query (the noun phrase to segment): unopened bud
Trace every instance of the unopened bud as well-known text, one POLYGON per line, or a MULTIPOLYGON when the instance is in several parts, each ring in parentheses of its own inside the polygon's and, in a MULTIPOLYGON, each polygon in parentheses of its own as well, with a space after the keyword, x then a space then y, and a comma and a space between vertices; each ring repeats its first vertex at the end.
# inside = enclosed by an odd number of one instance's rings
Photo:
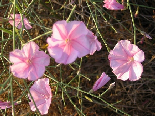
POLYGON ((146 38, 151 39, 152 39, 151 35, 150 37, 149 34, 145 33, 147 32, 141 31, 141 34, 145 36, 146 38))
POLYGON ((134 15, 135 19, 138 15, 139 11, 139 7, 137 7, 136 13, 134 15))
POLYGON ((114 82, 110 84, 108 89, 112 89, 115 85, 115 82, 114 82))
POLYGON ((92 88, 89 92, 89 93, 93 93, 94 92, 92 88))
POLYGON ((79 75, 81 71, 81 67, 77 72, 77 75, 79 75))

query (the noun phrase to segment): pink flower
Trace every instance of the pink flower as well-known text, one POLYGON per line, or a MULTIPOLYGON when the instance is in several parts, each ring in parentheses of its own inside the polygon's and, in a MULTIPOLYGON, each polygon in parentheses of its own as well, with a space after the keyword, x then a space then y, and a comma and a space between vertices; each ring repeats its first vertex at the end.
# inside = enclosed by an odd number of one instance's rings
POLYGON ((96 91, 106 84, 110 79, 110 77, 107 77, 109 76, 104 73, 106 72, 103 72, 99 79, 96 81, 93 87, 93 91, 96 91))
MULTIPOLYGON (((15 25, 18 29, 22 28, 22 25, 21 18, 20 14, 15 14, 15 25)), ((32 27, 29 22, 27 18, 26 19, 24 15, 23 14, 23 19, 24 25, 27 30, 32 28, 32 27)), ((13 14, 10 15, 12 16, 8 19, 10 19, 9 22, 13 27, 13 22, 14 22, 13 18, 13 14)))
POLYGON ((78 56, 80 58, 90 53, 90 45, 89 38, 87 38, 88 29, 86 28, 85 24, 81 21, 70 21, 68 24, 67 22, 63 20, 64 21, 57 21, 53 26, 53 32, 52 36, 47 39, 48 47, 49 54, 54 58, 57 63, 60 63, 67 64, 71 63, 75 61, 78 56))
POLYGON ((124 81, 128 79, 131 81, 135 81, 141 78, 141 75, 143 71, 143 67, 141 63, 142 62, 144 61, 144 52, 137 47, 136 45, 132 44, 130 44, 130 41, 126 40, 120 40, 116 45, 113 50, 111 50, 109 55, 108 57, 110 61, 110 65, 113 70, 113 72, 117 77, 117 78, 122 80, 124 81))
POLYGON ((28 80, 30 80, 34 81, 41 77, 41 75, 42 77, 45 71, 45 66, 48 66, 50 62, 50 57, 42 51, 39 51, 39 46, 34 42, 30 42, 24 45, 22 50, 15 49, 14 51, 10 52, 10 56, 9 58, 12 63, 15 63, 11 66, 10 67, 11 71, 13 74, 15 76, 19 78, 28 78, 28 80))
POLYGON ((124 9, 124 6, 117 2, 115 1, 117 0, 106 0, 102 2, 106 3, 102 6, 110 10, 119 10, 124 9))
MULTIPOLYGON (((9 102, 4 102, 0 101, 0 109, 4 109, 12 107, 11 103, 9 102)), ((17 105, 17 103, 14 103, 14 105, 17 105)))
MULTIPOLYGON (((52 96, 51 89, 49 85, 49 79, 47 78, 43 78, 41 79, 37 79, 39 80, 35 81, 33 85, 31 86, 30 91, 31 94, 38 109, 42 115, 45 114, 49 113, 48 112, 49 107, 50 107, 52 96)), ((31 108, 32 111, 35 111, 36 109, 34 104, 30 96, 31 95, 28 95, 30 100, 32 101, 30 102, 29 103, 29 104, 31 108)))
POLYGON ((87 38, 88 37, 89 38, 90 46, 90 55, 93 55, 96 50, 98 51, 102 48, 101 43, 97 40, 97 36, 93 36, 95 35, 90 31, 88 30, 87 38))

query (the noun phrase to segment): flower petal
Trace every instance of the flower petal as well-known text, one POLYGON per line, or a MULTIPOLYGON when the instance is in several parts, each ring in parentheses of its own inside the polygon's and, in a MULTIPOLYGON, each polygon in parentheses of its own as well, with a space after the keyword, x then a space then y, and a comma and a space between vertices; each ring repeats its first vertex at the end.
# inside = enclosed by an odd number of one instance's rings
POLYGON ((64 20, 60 21, 57 21, 55 24, 54 22, 53 29, 52 28, 53 32, 52 37, 58 40, 64 40, 68 37, 66 36, 67 34, 66 28, 67 22, 64 20))
MULTIPOLYGON (((15 14, 15 26, 19 29, 23 28, 22 27, 22 23, 20 14, 15 14)), ((31 29, 32 27, 29 22, 27 18, 25 18, 24 14, 23 17, 23 22, 26 29, 31 29)), ((9 20, 10 18, 9 22, 13 27, 13 22, 14 22, 13 18, 13 14, 10 14, 10 16, 9 20)))
POLYGON ((72 40, 74 39, 78 40, 76 39, 83 35, 87 35, 88 31, 85 25, 82 21, 72 21, 66 24, 68 25, 66 27, 68 34, 69 32, 68 37, 69 38, 72 40))
POLYGON ((23 17, 24 19, 23 18, 24 24, 24 25, 27 30, 32 28, 32 27, 29 22, 27 18, 23 17))
MULTIPOLYGON (((22 26, 21 22, 21 18, 20 14, 15 14, 15 25, 19 30, 22 26)), ((9 20, 10 18, 9 23, 13 26, 14 21, 13 18, 13 14, 10 14, 11 18, 10 16, 9 20)))
MULTIPOLYGON (((0 101, 0 109, 4 109, 12 107, 11 103, 9 102, 4 102, 0 101)), ((14 105, 17 105, 17 103, 14 103, 14 105)))
POLYGON ((119 67, 125 63, 127 62, 123 60, 121 60, 117 59, 119 60, 113 60, 109 59, 110 61, 110 67, 114 70, 115 70, 119 67))
POLYGON ((120 80, 127 81, 125 80, 129 79, 130 75, 131 77, 130 70, 130 66, 128 71, 127 69, 126 72, 122 73, 120 73, 117 75, 117 79, 122 79, 120 80))
POLYGON ((132 65, 131 69, 130 67, 130 72, 131 76, 129 78, 130 81, 135 81, 140 79, 141 77, 141 75, 143 71, 143 67, 141 63, 135 61, 132 65))
POLYGON ((55 47, 48 47, 48 49, 50 56, 54 58, 56 60, 60 59, 61 58, 63 53, 63 49, 58 46, 53 46, 55 47))
POLYGON ((46 104, 39 105, 38 108, 40 110, 41 114, 47 114, 48 112, 49 106, 50 106, 48 102, 46 102, 46 104))
POLYGON ((39 51, 39 49, 38 45, 33 42, 28 42, 30 43, 25 44, 22 50, 17 50, 17 49, 12 52, 10 52, 10 57, 9 55, 10 61, 14 63, 10 68, 14 76, 16 76, 20 78, 27 78, 27 76, 29 80, 33 80, 34 81, 42 76, 43 76, 43 75, 45 71, 45 66, 48 66, 50 62, 50 57, 42 51, 39 51))
POLYGON ((12 72, 14 76, 16 76, 20 78, 25 78, 23 79, 27 78, 29 69, 29 67, 26 63, 22 62, 20 63, 15 64, 11 66, 10 65, 11 72, 12 72))
POLYGON ((133 57, 135 61, 139 62, 143 62, 145 58, 144 57, 144 53, 141 49, 140 51, 136 53, 133 57))
POLYGON ((143 68, 140 62, 142 62, 144 59, 144 52, 137 47, 136 45, 132 44, 127 40, 122 40, 118 42, 114 48, 114 50, 111 50, 109 55, 108 57, 110 61, 110 65, 113 70, 114 74, 116 75, 118 79, 124 80, 124 81, 128 79, 132 81, 136 81, 136 80, 140 79, 141 75, 143 71, 143 68), (124 52, 123 53, 122 56, 120 51, 124 52))
POLYGON ((24 45, 22 51, 23 49, 23 52, 27 58, 31 58, 35 55, 36 51, 40 50, 39 49, 39 46, 34 42, 30 42, 24 45))
POLYGON ((87 36, 82 36, 80 37, 75 40, 73 40, 71 44, 74 49, 79 52, 78 57, 80 58, 90 53, 90 45, 89 40, 85 37, 87 36))
POLYGON ((127 62, 125 63, 124 64, 119 66, 117 69, 113 70, 114 74, 117 75, 117 78, 122 80, 126 80, 131 76, 126 74, 129 74, 129 70, 132 65, 132 62, 127 62))
POLYGON ((34 63, 32 64, 37 64, 43 66, 48 66, 50 63, 50 57, 46 54, 44 53, 46 52, 41 51, 37 51, 35 54, 32 62, 34 63))
MULTIPOLYGON (((129 41, 123 40, 126 42, 120 41, 117 43, 112 51, 113 52, 109 54, 114 54, 116 56, 122 56, 126 58, 129 57, 126 55, 128 55, 124 49, 124 46, 128 44, 131 44, 127 42, 129 41), (125 44, 122 44, 123 43, 125 44)), ((110 50, 110 52, 111 52, 111 51, 110 50)))
POLYGON ((123 48, 127 55, 133 57, 136 53, 140 51, 140 50, 136 45, 132 44, 130 44, 130 41, 126 40, 123 41, 122 39, 120 42, 123 47, 123 48))
POLYGON ((17 49, 13 50, 15 51, 10 52, 9 59, 12 63, 19 63, 25 61, 25 56, 24 56, 22 51, 17 49))
MULTIPOLYGON (((40 104, 41 105, 44 105, 46 103, 45 99, 34 99, 36 97, 33 98, 35 101, 35 103, 41 114, 43 113, 40 111, 43 111, 39 109, 40 104)), ((29 104, 31 108, 32 111, 35 111, 36 109, 34 104, 32 100, 30 103, 29 101, 29 104)))
POLYGON ((61 58, 56 60, 56 62, 65 64, 69 64, 75 61, 78 55, 78 52, 73 48, 69 45, 66 45, 62 54, 61 58))
POLYGON ((88 31, 87 38, 89 39, 90 45, 90 55, 93 55, 96 50, 98 51, 102 48, 101 43, 97 40, 97 36, 93 36, 95 35, 89 30, 88 31))
POLYGON ((63 41, 59 41, 55 39, 52 37, 48 37, 47 39, 48 47, 52 47, 57 46, 63 44, 63 41))
POLYGON ((45 71, 45 66, 40 65, 36 64, 32 65, 30 70, 29 71, 28 80, 34 81, 43 76, 43 75, 45 71))
POLYGON ((95 41, 97 49, 95 50, 100 51, 102 47, 101 44, 97 39, 97 36, 95 40, 95 41))
POLYGON ((114 49, 113 52, 111 49, 109 56, 108 54, 108 59, 111 60, 117 60, 128 61, 128 57, 125 55, 124 57, 123 55, 121 56, 116 53, 115 53, 114 49))
MULTIPOLYGON (((39 79, 36 81, 34 83, 31 87, 30 90, 30 92, 34 100, 37 107, 42 115, 45 114, 49 113, 48 112, 49 107, 50 107, 52 95, 50 86, 49 85, 49 79, 47 78, 42 78, 44 79, 39 79)), ((31 100, 31 102, 29 102, 29 104, 31 108, 32 111, 35 111, 36 109, 33 102, 32 103, 32 100, 30 96, 31 95, 28 95, 30 100, 31 100)))
POLYGON ((110 10, 119 10, 124 9, 124 6, 117 2, 115 1, 117 0, 105 0, 104 3, 106 3, 102 6, 110 10))

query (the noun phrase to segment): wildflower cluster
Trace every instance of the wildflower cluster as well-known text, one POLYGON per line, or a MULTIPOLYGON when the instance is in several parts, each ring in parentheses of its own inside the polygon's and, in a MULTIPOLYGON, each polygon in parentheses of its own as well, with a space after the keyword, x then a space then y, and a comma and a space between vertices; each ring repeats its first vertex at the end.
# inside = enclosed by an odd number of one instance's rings
MULTIPOLYGON (((33 85, 31 86, 30 91, 31 95, 29 94, 27 95, 31 101, 29 102, 32 112, 38 109, 42 115, 47 114, 51 103, 52 96, 51 89, 49 83, 49 78, 41 78, 45 72, 45 67, 50 65, 50 56, 55 59, 55 62, 67 65, 74 62, 78 58, 84 57, 89 54, 93 55, 95 51, 100 51, 102 47, 100 43, 97 38, 92 31, 87 28, 83 21, 72 21, 68 22, 64 20, 61 21, 58 21, 53 24, 52 32, 51 36, 47 38, 48 48, 49 55, 43 51, 39 51, 39 46, 34 42, 29 42, 25 44, 21 50, 16 49, 10 53, 9 58, 10 62, 13 63, 10 67, 10 69, 13 75, 19 78, 27 79, 30 81, 35 81, 33 85)), ((143 67, 141 63, 144 61, 144 52, 135 45, 130 43, 130 41, 126 40, 120 40, 115 46, 113 50, 111 50, 108 56, 110 63, 110 67, 112 68, 113 72, 117 77, 117 79, 120 79, 124 81, 128 80, 132 81, 136 81, 140 79, 143 71, 143 67)), ((32 27, 29 22, 27 18, 23 15, 23 23, 21 20, 21 14, 15 14, 15 18, 12 13, 10 16, 9 22, 12 26, 15 20, 15 26, 19 29, 21 29, 23 25, 25 27, 22 29, 31 29, 32 27)), ((100 78, 97 80, 92 88, 92 91, 96 91, 107 83, 111 78, 103 72, 100 78)), ((105 0, 103 7, 112 10, 119 10, 124 9, 124 6, 114 0, 105 0)), ((3 109, 11 107, 10 102, 0 102, 0 108, 3 109)))

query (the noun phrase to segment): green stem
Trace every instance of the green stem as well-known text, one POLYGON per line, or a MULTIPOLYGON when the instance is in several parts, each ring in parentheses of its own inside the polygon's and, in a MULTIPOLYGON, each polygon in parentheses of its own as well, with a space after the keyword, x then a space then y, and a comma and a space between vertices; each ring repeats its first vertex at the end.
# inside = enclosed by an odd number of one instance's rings
MULTIPOLYGON (((62 65, 60 65, 60 73, 61 83, 63 83, 62 74, 62 65)), ((62 89, 62 99, 64 103, 64 107, 65 105, 64 93, 62 89)), ((61 87, 62 88, 64 88, 62 84, 61 87)))
POLYGON ((37 37, 30 40, 27 42, 33 41, 39 39, 39 38, 52 33, 52 29, 51 31, 49 31, 41 35, 37 36, 37 37))
POLYGON ((30 96, 33 102, 33 104, 34 104, 36 109, 40 116, 41 116, 40 112, 39 111, 33 98, 29 90, 27 83, 26 84, 25 80, 23 80, 26 88, 28 92, 28 93, 30 96))
POLYGON ((76 7, 76 5, 74 5, 69 16, 66 21, 69 22, 70 19, 76 7))
POLYGON ((81 114, 78 115, 82 116, 80 115, 82 114, 84 116, 86 115, 82 113, 78 107, 77 109, 77 107, 72 100, 66 91, 63 89, 64 93, 65 93, 72 104, 77 111, 81 113, 81 114))
POLYGON ((4 39, 1 41, 0 42, 0 43, 10 40, 12 40, 12 38, 7 38, 9 39, 4 39))
MULTIPOLYGON (((82 61, 82 57, 80 63, 79 68, 77 74, 79 76, 78 89, 80 88, 81 77, 80 72, 81 74, 81 69, 82 61)), ((79 91, 77 91, 77 95, 79 99, 79 91)))
POLYGON ((134 43, 136 46, 136 29, 134 21, 133 12, 132 14, 131 6, 129 2, 129 0, 127 0, 127 1, 129 8, 132 20, 132 22, 134 30, 134 43))
POLYGON ((44 73, 45 76, 53 80, 58 83, 62 84, 67 87, 71 88, 84 93, 92 96, 93 97, 97 98, 106 104, 107 104, 106 107, 111 107, 117 114, 118 111, 125 115, 130 116, 130 115, 126 113, 121 110, 118 109, 104 100, 98 96, 95 95, 88 92, 86 92, 82 90, 72 86, 70 86, 67 84, 61 83, 58 81, 50 74, 50 76, 49 76, 45 74, 44 73), (51 76, 53 77, 50 77, 51 76))
MULTIPOLYGON (((15 101, 15 103, 20 100, 23 96, 25 96, 27 90, 23 90, 21 96, 18 97, 15 101)), ((33 84, 33 80, 29 85, 28 88, 33 84)))
POLYGON ((16 6, 15 8, 16 4, 16 0, 14 0, 13 4, 14 4, 13 17, 13 21, 14 19, 13 24, 13 51, 15 48, 15 12, 16 6))
POLYGON ((2 84, 2 88, 4 88, 5 85, 9 82, 12 75, 13 74, 11 74, 6 81, 2 84))
POLYGON ((10 84, 11 94, 11 98, 12 110, 12 115, 15 116, 14 108, 14 104, 13 93, 13 85, 12 84, 13 76, 11 76, 10 80, 10 84))
POLYGON ((95 26, 97 30, 97 31, 100 36, 106 47, 108 52, 110 52, 110 48, 108 46, 106 42, 103 38, 99 30, 95 19, 91 10, 90 6, 87 1, 87 0, 86 1, 86 2, 92 17, 95 24, 95 26))
POLYGON ((107 25, 108 23, 115 32, 116 34, 117 32, 117 30, 112 26, 114 25, 110 25, 112 24, 108 22, 108 21, 103 14, 99 8, 97 8, 96 3, 93 3, 93 4, 100 14, 104 19, 107 23, 107 25))
POLYGON ((6 30, 8 29, 2 28, 0 26, 0 30, 1 30, 7 33, 12 35, 12 31, 10 30, 6 30))
MULTIPOLYGON (((16 0, 14 0, 13 3, 14 7, 13 14, 13 21, 14 19, 13 24, 13 50, 15 50, 15 14, 16 4, 16 0)), ((14 105, 13 92, 13 86, 12 79, 13 81, 13 76, 11 76, 10 82, 11 96, 12 112, 12 115, 14 116, 15 114, 14 109, 14 105)))
POLYGON ((98 96, 100 97, 104 95, 109 89, 109 88, 100 95, 98 96))
POLYGON ((27 5, 29 6, 25 9, 23 14, 25 14, 26 11, 29 10, 30 6, 37 0, 32 0, 30 4, 27 5))

